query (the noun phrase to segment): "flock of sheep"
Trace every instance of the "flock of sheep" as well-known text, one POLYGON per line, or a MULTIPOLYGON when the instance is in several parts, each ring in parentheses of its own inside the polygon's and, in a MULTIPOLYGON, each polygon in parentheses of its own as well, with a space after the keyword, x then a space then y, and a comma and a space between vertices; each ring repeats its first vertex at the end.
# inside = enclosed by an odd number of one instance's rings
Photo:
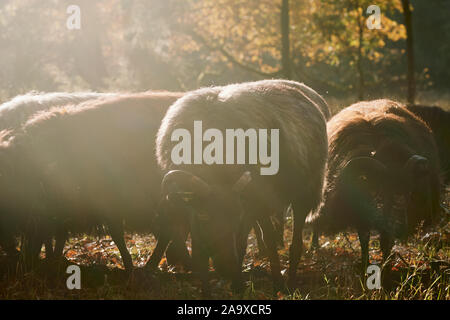
POLYGON ((235 291, 243 288, 241 269, 249 233, 253 228, 270 261, 275 291, 284 286, 277 249, 282 238, 284 212, 291 206, 293 214, 293 235, 290 251, 288 285, 295 286, 297 269, 303 245, 302 231, 306 222, 314 228, 314 244, 322 232, 332 234, 350 228, 356 229, 360 238, 363 265, 367 265, 369 234, 372 229, 380 232, 380 244, 384 259, 389 255, 394 239, 404 239, 413 232, 419 223, 432 224, 437 221, 442 211, 440 198, 443 187, 449 180, 450 113, 436 107, 405 106, 390 99, 356 103, 330 118, 330 112, 324 99, 309 87, 293 81, 265 80, 219 87, 209 87, 186 93, 153 92, 117 94, 81 93, 32 93, 14 98, 0 107, 0 247, 12 258, 21 257, 26 266, 33 267, 44 244, 47 259, 61 259, 66 241, 71 234, 101 232, 109 233, 120 251, 126 271, 133 270, 133 262, 124 240, 124 231, 154 233, 158 242, 145 268, 155 269, 165 253, 170 263, 182 263, 201 277, 203 294, 209 295, 208 276, 209 257, 213 260, 216 270, 231 281, 235 291), (172 131, 182 128, 192 131, 194 122, 199 120, 205 128, 279 129, 279 172, 274 175, 259 175, 261 164, 173 164, 170 153, 177 142, 172 139, 172 131), (193 252, 188 252, 185 244, 190 234, 193 252), (17 250, 17 240, 21 236, 21 251, 17 250))

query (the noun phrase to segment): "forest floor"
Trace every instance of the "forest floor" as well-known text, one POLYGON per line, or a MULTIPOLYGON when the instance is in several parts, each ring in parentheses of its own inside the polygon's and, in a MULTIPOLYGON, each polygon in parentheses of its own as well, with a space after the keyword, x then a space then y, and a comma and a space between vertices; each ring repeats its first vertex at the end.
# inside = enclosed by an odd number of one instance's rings
MULTIPOLYGON (((232 294, 229 282, 219 277, 211 264, 210 271, 210 279, 213 299, 441 299, 450 300, 450 229, 449 214, 445 213, 440 225, 430 230, 420 230, 404 244, 396 244, 389 260, 389 267, 382 267, 382 288, 371 290, 367 289, 366 278, 360 273, 360 248, 357 233, 342 233, 332 238, 321 236, 318 249, 310 251, 311 233, 308 229, 304 231, 304 253, 298 269, 298 289, 292 292, 273 292, 268 259, 260 256, 255 237, 251 233, 243 269, 246 288, 243 294, 232 294)), ((151 235, 126 235, 127 245, 131 252, 136 269, 131 278, 127 277, 122 265, 119 251, 110 237, 99 238, 90 236, 74 237, 66 243, 65 252, 66 261, 59 265, 50 265, 42 261, 34 271, 25 273, 20 270, 19 264, 6 263, 6 256, 0 256, 0 299, 201 299, 200 282, 189 272, 184 272, 181 267, 169 267, 165 259, 160 262, 159 271, 152 273, 146 272, 142 267, 149 257, 156 243, 151 235), (66 285, 67 278, 66 267, 70 264, 81 265, 81 290, 69 290, 66 285)), ((292 224, 288 216, 285 231, 285 247, 279 250, 284 277, 288 266, 288 244, 291 238, 290 225, 292 224)), ((382 258, 377 235, 372 235, 370 243, 370 255, 371 263, 380 263, 382 258)), ((444 206, 450 207, 450 192, 448 192, 444 206)), ((41 257, 46 255, 42 250, 41 257)))

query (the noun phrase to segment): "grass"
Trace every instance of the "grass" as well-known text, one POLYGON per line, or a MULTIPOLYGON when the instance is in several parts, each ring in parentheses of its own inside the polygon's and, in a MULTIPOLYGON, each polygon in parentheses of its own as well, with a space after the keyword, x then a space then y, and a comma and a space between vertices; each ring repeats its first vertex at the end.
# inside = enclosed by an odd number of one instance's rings
MULTIPOLYGON (((450 224, 447 217, 433 230, 420 230, 405 244, 396 244, 389 260, 389 267, 385 266, 382 270, 382 288, 378 290, 369 290, 365 284, 366 280, 360 273, 360 257, 358 237, 355 233, 339 234, 334 238, 320 237, 320 249, 308 251, 311 239, 309 230, 305 231, 305 252, 298 269, 298 288, 293 292, 273 293, 270 275, 270 266, 267 259, 259 257, 255 238, 251 235, 244 265, 246 288, 242 295, 233 295, 229 282, 219 277, 211 267, 211 276, 212 298, 217 299, 284 299, 288 300, 311 299, 385 299, 391 300, 416 299, 441 299, 450 300, 450 249, 449 244, 450 224)), ((156 273, 145 272, 141 267, 149 256, 155 244, 153 237, 149 236, 134 235, 127 237, 127 244, 131 250, 137 269, 129 279, 123 270, 119 252, 109 237, 99 239, 87 236, 72 239, 66 244, 65 253, 67 264, 60 265, 41 263, 33 272, 25 273, 13 263, 7 264, 4 255, 0 261, 2 268, 0 275, 0 299, 201 299, 200 282, 191 274, 167 265, 164 259, 156 273), (66 265, 75 263, 81 266, 82 290, 67 290, 66 280, 69 275, 65 273, 66 265)), ((370 244, 371 263, 381 263, 378 236, 373 234, 370 244)), ((284 274, 288 265, 288 245, 279 250, 284 274)), ((288 243, 290 239, 290 230, 286 228, 285 237, 288 243)))

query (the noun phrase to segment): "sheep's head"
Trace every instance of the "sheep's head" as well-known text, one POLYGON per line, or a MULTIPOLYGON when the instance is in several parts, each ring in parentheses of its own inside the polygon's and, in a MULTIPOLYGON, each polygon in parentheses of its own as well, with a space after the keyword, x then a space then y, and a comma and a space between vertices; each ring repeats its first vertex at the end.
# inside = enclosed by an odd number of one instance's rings
MULTIPOLYGON (((427 159, 418 155, 411 155, 407 161, 400 166, 392 167, 373 157, 361 157, 355 158, 347 162, 341 172, 338 186, 344 190, 345 200, 358 215, 361 220, 366 221, 370 225, 374 225, 380 230, 393 235, 399 238, 403 238, 411 231, 408 214, 411 204, 411 195, 414 189, 425 180, 429 172, 427 159)), ((427 187, 426 183, 423 187, 427 187)))
POLYGON ((244 213, 241 201, 241 193, 252 178, 250 173, 246 172, 232 185, 215 185, 209 184, 199 177, 189 172, 181 170, 173 170, 166 174, 162 183, 162 197, 166 205, 179 212, 183 212, 189 216, 193 241, 199 241, 198 245, 193 243, 193 250, 206 250, 206 254, 212 257, 217 270, 225 276, 232 277, 240 270, 239 258, 243 243, 242 236, 240 232, 241 222, 244 213))

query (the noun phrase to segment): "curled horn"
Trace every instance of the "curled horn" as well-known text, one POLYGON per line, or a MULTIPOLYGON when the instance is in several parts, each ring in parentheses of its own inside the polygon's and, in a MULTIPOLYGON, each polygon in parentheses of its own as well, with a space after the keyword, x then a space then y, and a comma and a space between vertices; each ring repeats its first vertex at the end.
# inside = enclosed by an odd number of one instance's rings
POLYGON ((232 189, 233 191, 238 193, 242 192, 251 181, 252 179, 251 172, 249 171, 245 171, 242 175, 237 181, 234 185, 232 189))
POLYGON ((427 158, 418 155, 414 155, 409 158, 404 167, 405 171, 406 170, 414 176, 421 176, 426 174, 429 173, 428 160, 427 158))
POLYGON ((380 178, 384 175, 386 171, 386 167, 383 163, 378 160, 371 157, 357 157, 347 162, 342 172, 342 176, 346 178, 355 178, 355 173, 368 173, 376 178, 380 178))
POLYGON ((191 173, 181 170, 172 170, 165 174, 161 184, 162 196, 165 197, 169 192, 169 186, 173 183, 177 184, 181 192, 182 191, 189 191, 194 193, 200 196, 207 196, 210 192, 210 187, 205 181, 191 173))

